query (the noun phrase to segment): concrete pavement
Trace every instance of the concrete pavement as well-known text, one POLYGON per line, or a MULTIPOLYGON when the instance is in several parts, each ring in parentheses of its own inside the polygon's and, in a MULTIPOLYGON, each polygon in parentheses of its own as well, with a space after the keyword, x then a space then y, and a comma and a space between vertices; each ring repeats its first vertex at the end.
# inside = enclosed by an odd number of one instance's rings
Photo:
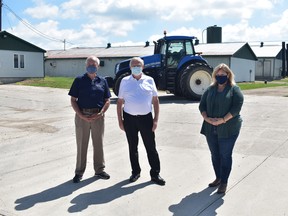
POLYGON ((140 216, 192 216, 196 215, 207 216, 215 215, 228 216, 255 216, 288 215, 288 117, 287 113, 288 98, 280 96, 259 96, 246 93, 242 114, 244 120, 242 130, 235 147, 233 157, 233 168, 229 179, 228 190, 225 196, 216 194, 216 189, 206 187, 214 178, 209 152, 204 136, 199 134, 202 121, 198 108, 198 102, 192 102, 160 92, 160 118, 156 138, 162 168, 161 175, 167 182, 163 187, 150 182, 149 167, 145 151, 141 141, 139 147, 142 170, 140 179, 134 183, 129 183, 130 169, 127 144, 125 134, 118 127, 116 112, 116 97, 112 97, 112 103, 106 115, 105 148, 106 170, 111 176, 111 180, 101 180, 94 177, 92 166, 92 146, 90 145, 87 168, 81 183, 73 184, 71 180, 74 175, 76 148, 74 126, 74 112, 71 107, 67 90, 13 85, 0 85, 0 215, 11 216, 21 215, 34 216, 46 215, 121 216, 133 215, 140 216))

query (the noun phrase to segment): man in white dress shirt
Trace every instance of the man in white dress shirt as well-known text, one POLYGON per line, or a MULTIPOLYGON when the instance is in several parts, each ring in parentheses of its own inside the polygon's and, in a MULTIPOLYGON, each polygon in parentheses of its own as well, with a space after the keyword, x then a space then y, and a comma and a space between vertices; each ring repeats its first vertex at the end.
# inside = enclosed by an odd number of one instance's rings
POLYGON ((138 157, 138 140, 139 142, 138 133, 140 132, 147 154, 149 163, 151 168, 150 171, 151 181, 152 181, 160 185, 165 185, 165 180, 160 177, 160 162, 157 150, 156 149, 155 135, 154 131, 156 130, 159 116, 159 101, 156 86, 152 77, 145 75, 142 71, 144 68, 144 61, 139 57, 133 57, 130 62, 131 75, 123 78, 120 85, 117 104, 117 115, 120 129, 125 131, 129 147, 129 152, 132 174, 128 181, 135 182, 140 176, 141 170, 138 157), (154 109, 154 119, 152 113, 152 104, 154 109))

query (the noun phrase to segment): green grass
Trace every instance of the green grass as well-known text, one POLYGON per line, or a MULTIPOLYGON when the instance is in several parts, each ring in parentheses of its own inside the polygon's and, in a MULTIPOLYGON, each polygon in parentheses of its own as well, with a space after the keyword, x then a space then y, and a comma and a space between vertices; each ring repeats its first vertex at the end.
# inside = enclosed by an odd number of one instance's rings
MULTIPOLYGON (((47 76, 44 78, 39 78, 29 79, 19 82, 15 84, 22 85, 34 86, 47 87, 58 88, 69 89, 74 79, 75 78, 69 77, 51 77, 47 76)), ((277 80, 269 82, 268 81, 266 85, 263 81, 249 82, 241 83, 237 83, 242 90, 256 89, 259 88, 275 87, 280 86, 288 86, 288 78, 284 78, 286 79, 277 80)))
POLYGON ((259 81, 248 83, 237 83, 237 84, 241 89, 242 90, 247 90, 260 88, 275 87, 284 86, 288 86, 288 78, 285 79, 272 81, 265 84, 264 81, 259 81))
POLYGON ((69 89, 71 86, 73 82, 74 78, 70 77, 51 77, 47 76, 43 78, 38 78, 28 79, 15 83, 18 85, 36 86, 43 87, 47 87, 58 88, 69 89))

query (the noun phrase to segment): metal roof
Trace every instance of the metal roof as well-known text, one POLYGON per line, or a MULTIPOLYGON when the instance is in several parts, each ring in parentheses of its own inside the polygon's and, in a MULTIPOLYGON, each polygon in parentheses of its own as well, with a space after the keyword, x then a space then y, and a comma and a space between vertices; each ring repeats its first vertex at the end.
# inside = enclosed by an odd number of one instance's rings
MULTIPOLYGON (((96 47, 78 48, 74 48, 67 50, 51 50, 46 52, 47 59, 72 58, 86 58, 90 55, 95 55, 100 58, 101 57, 124 57, 139 56, 152 55, 154 51, 154 45, 150 46, 130 46, 112 47, 108 48, 104 47, 96 47)), ((214 55, 218 56, 225 55, 229 55, 231 56, 247 43, 218 43, 200 44, 195 47, 196 52, 202 52, 202 55, 214 55)))
POLYGON ((231 56, 243 47, 246 43, 242 42, 238 42, 234 43, 214 43, 200 44, 195 46, 195 50, 196 52, 200 52, 203 54, 201 55, 210 56, 231 56))
POLYGON ((21 51, 40 52, 44 53, 47 51, 35 45, 16 36, 6 31, 0 31, 0 50, 6 50, 21 51))
MULTIPOLYGON (((47 59, 57 59, 80 58, 86 58, 91 55, 95 55, 100 58, 124 58, 136 56, 141 56, 152 55, 154 52, 154 45, 150 46, 132 46, 106 47, 80 47, 74 48, 67 50, 51 50, 47 51, 46 56, 47 59)), ((266 46, 262 47, 263 48, 252 47, 246 42, 232 42, 230 43, 217 43, 199 44, 195 46, 196 52, 201 52, 203 56, 232 56, 244 47, 250 49, 252 54, 258 57, 267 56, 275 57, 281 51, 281 47, 277 46, 270 47, 266 46)))
POLYGON ((71 58, 86 58, 91 55, 94 55, 100 58, 106 57, 124 57, 139 56, 152 55, 154 52, 154 45, 152 46, 132 46, 114 47, 110 47, 108 48, 104 47, 100 47, 74 48, 67 50, 53 50, 47 51, 46 59, 55 59, 55 58, 59 59, 64 58, 62 59, 71 58))
POLYGON ((259 46, 253 45, 251 47, 253 51, 256 55, 258 57, 269 57, 274 58, 281 52, 282 48, 282 46, 278 45, 264 45, 261 47, 258 45, 259 46))

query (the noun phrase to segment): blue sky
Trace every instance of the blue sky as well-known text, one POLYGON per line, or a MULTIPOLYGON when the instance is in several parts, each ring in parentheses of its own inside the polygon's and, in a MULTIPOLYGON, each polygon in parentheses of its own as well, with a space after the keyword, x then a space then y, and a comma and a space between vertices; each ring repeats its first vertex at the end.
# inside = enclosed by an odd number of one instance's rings
POLYGON ((288 44, 288 0, 203 0, 199 1, 185 0, 92 0, 2 0, 2 29, 15 35, 46 50, 57 49, 63 49, 65 39, 65 48, 80 47, 102 47, 109 43, 115 46, 144 45, 146 41, 153 41, 163 36, 163 30, 166 30, 168 35, 192 35, 198 37, 200 42, 206 42, 206 28, 215 25, 222 27, 222 42, 276 42, 280 44, 283 40, 288 44))

